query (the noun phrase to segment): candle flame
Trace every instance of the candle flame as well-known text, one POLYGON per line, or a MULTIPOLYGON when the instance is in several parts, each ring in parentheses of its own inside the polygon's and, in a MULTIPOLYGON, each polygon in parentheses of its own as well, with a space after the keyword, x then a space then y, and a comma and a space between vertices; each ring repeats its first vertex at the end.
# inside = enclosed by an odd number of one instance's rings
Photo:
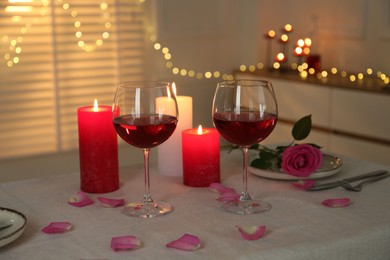
POLYGON ((200 124, 198 127, 197 133, 198 135, 202 135, 203 132, 202 127, 200 124))
POLYGON ((174 81, 172 84, 172 88, 174 96, 176 96, 177 95, 176 90, 176 86, 174 81))
POLYGON ((98 103, 97 99, 94 99, 94 105, 93 110, 94 112, 98 112, 99 108, 98 110, 98 103))

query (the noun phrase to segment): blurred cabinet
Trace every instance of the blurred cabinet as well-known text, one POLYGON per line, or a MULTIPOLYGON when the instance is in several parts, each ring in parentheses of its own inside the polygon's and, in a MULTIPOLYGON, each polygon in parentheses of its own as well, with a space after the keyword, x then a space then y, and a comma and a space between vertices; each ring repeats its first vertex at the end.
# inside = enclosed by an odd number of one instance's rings
POLYGON ((353 90, 312 83, 294 81, 276 78, 269 78, 247 73, 237 73, 236 78, 255 78, 268 80, 272 82, 278 102, 280 119, 274 131, 265 143, 273 143, 292 142, 291 134, 292 124, 302 117, 311 114, 313 126, 312 132, 305 142, 314 142, 323 147, 326 151, 365 160, 386 164, 390 165, 390 93, 385 93, 353 90))

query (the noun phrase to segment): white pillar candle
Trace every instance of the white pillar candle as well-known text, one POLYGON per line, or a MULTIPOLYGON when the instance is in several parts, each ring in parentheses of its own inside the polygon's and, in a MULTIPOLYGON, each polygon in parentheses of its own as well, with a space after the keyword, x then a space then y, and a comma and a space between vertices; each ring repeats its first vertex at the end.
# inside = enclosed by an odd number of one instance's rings
POLYGON ((181 134, 183 130, 187 129, 192 128, 193 113, 192 110, 192 97, 188 96, 177 96, 178 109, 179 113, 179 118, 177 126, 172 136, 166 141, 162 144, 157 147, 158 151, 158 171, 161 175, 172 176, 182 176, 183 172, 182 161, 182 147, 181 134))

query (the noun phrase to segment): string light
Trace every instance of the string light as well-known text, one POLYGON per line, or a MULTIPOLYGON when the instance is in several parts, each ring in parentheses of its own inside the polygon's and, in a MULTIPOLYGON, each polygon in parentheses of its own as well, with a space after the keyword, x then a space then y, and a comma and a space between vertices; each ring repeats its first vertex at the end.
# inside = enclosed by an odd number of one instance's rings
POLYGON ((100 37, 93 41, 93 43, 91 44, 86 43, 84 35, 82 31, 83 24, 79 17, 79 13, 72 7, 70 3, 61 1, 63 0, 58 0, 59 3, 62 3, 63 10, 69 12, 69 14, 72 18, 76 19, 73 24, 75 31, 75 36, 77 40, 77 46, 86 52, 90 52, 95 51, 97 47, 101 47, 104 43, 110 36, 109 32, 112 26, 110 19, 109 5, 104 0, 98 5, 102 13, 103 22, 104 26, 104 30, 101 34, 100 37))
MULTIPOLYGON (((20 62, 20 55, 24 52, 21 45, 24 41, 24 37, 29 31, 32 27, 40 21, 40 17, 36 17, 29 21, 26 21, 24 25, 19 30, 20 34, 14 38, 7 35, 3 35, 1 39, 3 43, 8 44, 8 50, 4 53, 3 57, 5 61, 7 67, 11 68, 12 67, 20 62)), ((20 13, 33 12, 33 6, 26 6, 16 5, 14 6, 10 5, 5 8, 5 12, 9 13, 14 14, 11 18, 11 22, 23 22, 24 17, 16 14, 20 13)), ((46 15, 46 8, 49 4, 48 0, 41 0, 42 6, 40 13, 41 18, 46 15)))
MULTIPOLYGON (((74 35, 77 40, 77 45, 83 50, 87 52, 93 51, 98 47, 102 46, 106 40, 110 37, 110 32, 112 25, 110 21, 109 4, 104 1, 99 4, 99 8, 101 9, 104 26, 104 30, 101 34, 99 38, 95 40, 93 44, 87 44, 85 40, 85 36, 82 31, 83 24, 79 18, 79 14, 69 3, 62 0, 57 0, 62 6, 63 10, 70 13, 68 14, 76 20, 73 23, 75 31, 74 35)), ((232 80, 234 76, 228 73, 222 73, 218 71, 197 72, 189 69, 176 67, 172 61, 173 57, 168 47, 164 46, 157 41, 153 26, 148 26, 147 31, 149 34, 149 38, 152 43, 155 50, 160 51, 166 61, 166 68, 170 69, 173 74, 188 77, 200 79, 221 78, 225 80, 232 80)), ((23 41, 23 36, 31 29, 32 25, 39 21, 35 18, 32 22, 28 22, 20 31, 22 35, 11 40, 6 34, 2 38, 2 42, 9 42, 9 51, 2 56, 6 61, 7 66, 11 67, 21 61, 19 55, 23 52, 20 45, 23 41)), ((312 75, 316 74, 319 78, 327 78, 330 74, 326 71, 317 72, 312 68, 308 69, 306 62, 300 65, 291 64, 292 70, 298 70, 299 74, 302 78, 306 78, 308 74, 312 75)), ((310 48, 301 48, 304 46, 310 47, 312 44, 311 38, 299 39, 297 44, 301 51, 306 55, 310 53, 310 48)), ((255 65, 240 65, 240 71, 248 71, 253 72, 257 69, 261 70, 264 68, 264 64, 260 62, 255 65)), ((389 84, 389 76, 377 70, 376 74, 378 78, 382 80, 385 84, 389 84)), ((349 75, 349 80, 353 83, 357 79, 364 80, 364 74, 360 72, 356 75, 349 75)), ((283 29, 285 33, 289 33, 293 30, 291 24, 286 24, 283 29)), ((281 68, 280 62, 284 60, 279 57, 279 62, 274 62, 273 67, 276 71, 281 68)), ((275 31, 270 30, 267 35, 268 38, 274 38, 276 35, 275 31)), ((288 34, 281 35, 280 41, 284 42, 288 42, 288 34)), ((41 0, 43 8, 49 5, 49 0, 41 0)), ((338 69, 333 67, 330 71, 334 76, 338 73, 338 69)), ((373 69, 367 68, 366 75, 373 75, 373 69)), ((341 71, 340 76, 346 78, 348 75, 347 71, 341 71)), ((42 8, 41 16, 46 15, 46 11, 42 8)), ((139 0, 140 5, 144 4, 147 0, 139 0)), ((13 20, 19 20, 20 16, 14 16, 13 20)))

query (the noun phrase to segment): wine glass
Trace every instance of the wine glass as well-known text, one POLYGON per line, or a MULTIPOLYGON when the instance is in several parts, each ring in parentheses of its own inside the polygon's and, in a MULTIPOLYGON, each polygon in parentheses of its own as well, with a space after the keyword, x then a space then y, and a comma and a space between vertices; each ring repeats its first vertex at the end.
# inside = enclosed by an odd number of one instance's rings
POLYGON ((150 149, 159 145, 168 139, 174 133, 178 120, 178 109, 176 97, 170 83, 154 81, 141 81, 139 82, 130 82, 122 83, 117 86, 113 105, 112 109, 113 113, 113 121, 115 129, 119 136, 129 144, 143 150, 144 160, 144 186, 145 192, 141 202, 135 202, 127 204, 124 208, 124 214, 131 216, 145 218, 151 218, 166 214, 173 211, 173 207, 168 203, 164 202, 155 202, 152 197, 150 191, 149 160, 150 149))
POLYGON ((243 152, 243 172, 242 174, 243 190, 238 201, 228 201, 223 203, 221 207, 230 212, 240 214, 252 214, 262 212, 270 209, 272 205, 259 199, 252 199, 248 192, 248 150, 251 145, 258 143, 268 137, 273 130, 276 124, 278 112, 277 104, 273 88, 271 83, 267 81, 257 80, 244 80, 228 81, 219 83, 216 89, 214 96, 212 110, 213 121, 214 125, 223 138, 232 143, 240 146, 243 152))

